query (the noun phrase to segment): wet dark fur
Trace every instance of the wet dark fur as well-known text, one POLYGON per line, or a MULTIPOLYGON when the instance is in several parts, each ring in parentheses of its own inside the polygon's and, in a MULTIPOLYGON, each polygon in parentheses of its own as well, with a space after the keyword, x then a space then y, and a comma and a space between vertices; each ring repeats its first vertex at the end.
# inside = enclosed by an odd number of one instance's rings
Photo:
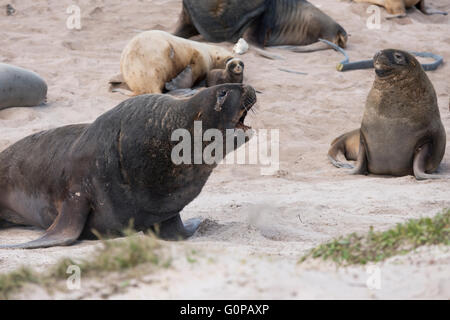
POLYGON ((345 30, 329 16, 305 0, 246 0, 243 8, 242 3, 231 0, 199 0, 183 0, 183 12, 181 13, 175 35, 188 38, 199 33, 209 41, 236 41, 245 34, 250 40, 262 46, 289 45, 307 45, 317 42, 319 38, 328 40, 342 47, 346 47, 347 35, 345 30), (213 8, 221 8, 219 15, 213 8))

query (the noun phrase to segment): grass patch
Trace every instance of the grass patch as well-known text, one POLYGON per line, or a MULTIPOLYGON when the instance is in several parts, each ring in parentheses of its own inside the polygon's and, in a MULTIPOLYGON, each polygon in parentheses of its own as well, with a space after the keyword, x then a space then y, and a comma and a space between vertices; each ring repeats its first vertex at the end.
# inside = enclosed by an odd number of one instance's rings
POLYGON ((67 274, 67 270, 70 265, 77 265, 81 270, 81 277, 88 277, 94 275, 100 275, 107 272, 120 272, 133 270, 139 265, 146 264, 146 273, 159 267, 166 268, 170 266, 171 260, 164 252, 161 245, 153 235, 129 235, 133 232, 128 229, 125 233, 128 237, 124 239, 108 240, 110 241, 102 240, 102 247, 93 254, 90 259, 84 260, 77 262, 67 258, 60 261, 52 269, 45 273, 37 273, 28 268, 24 268, 5 274, 0 274, 0 299, 8 299, 13 293, 21 288, 26 284, 37 284, 45 286, 49 288, 57 281, 65 280, 72 274, 67 274))
POLYGON ((31 269, 22 267, 18 270, 5 274, 0 274, 0 300, 7 299, 10 294, 27 283, 35 283, 39 282, 38 277, 31 269))
POLYGON ((367 235, 360 235, 353 233, 347 236, 338 238, 329 242, 312 249, 304 256, 300 259, 300 263, 309 258, 321 258, 324 260, 331 260, 340 265, 361 264, 365 264, 369 262, 378 262, 399 254, 404 254, 424 245, 437 245, 439 244, 450 245, 450 210, 446 210, 432 218, 425 218, 410 220, 405 223, 399 224, 395 227, 383 232, 375 232, 371 226, 367 235))

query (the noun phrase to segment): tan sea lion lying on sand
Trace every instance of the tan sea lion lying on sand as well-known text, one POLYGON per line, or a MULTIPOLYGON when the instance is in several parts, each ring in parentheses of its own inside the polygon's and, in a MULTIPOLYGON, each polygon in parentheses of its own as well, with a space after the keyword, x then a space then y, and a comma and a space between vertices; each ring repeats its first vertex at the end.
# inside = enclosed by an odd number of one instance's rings
POLYGON ((443 178, 439 175, 432 174, 438 167, 445 153, 446 135, 444 127, 441 120, 435 91, 432 84, 416 58, 409 53, 398 50, 388 49, 377 53, 374 58, 376 77, 372 88, 368 96, 364 114, 360 129, 354 130, 339 137, 332 142, 328 155, 332 163, 337 167, 352 167, 348 164, 339 162, 336 158, 339 152, 344 154, 347 160, 357 160, 353 174, 365 174, 370 173, 384 175, 402 176, 413 174, 418 180, 432 178, 443 178))
POLYGON ((369 3, 377 5, 384 7, 389 14, 392 14, 387 18, 402 17, 406 16, 406 9, 408 8, 415 7, 425 14, 442 14, 447 15, 447 13, 445 12, 431 10, 427 10, 425 6, 425 0, 354 0, 355 2, 362 3, 369 3))
POLYGON ((118 87, 130 89, 135 95, 153 93, 162 93, 167 86, 169 90, 184 88, 191 88, 196 82, 205 78, 208 71, 218 68, 225 69, 226 61, 232 57, 232 53, 222 47, 180 38, 163 31, 154 30, 141 33, 132 39, 123 50, 120 64, 122 76, 110 81, 113 90, 118 87))

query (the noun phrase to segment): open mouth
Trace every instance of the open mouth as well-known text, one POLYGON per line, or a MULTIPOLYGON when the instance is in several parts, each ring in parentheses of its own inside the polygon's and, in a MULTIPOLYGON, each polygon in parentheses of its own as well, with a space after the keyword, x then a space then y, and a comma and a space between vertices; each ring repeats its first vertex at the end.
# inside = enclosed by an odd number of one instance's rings
POLYGON ((252 91, 247 94, 243 103, 241 106, 241 110, 240 117, 236 125, 236 129, 241 129, 245 131, 246 131, 252 128, 251 127, 244 124, 245 119, 248 113, 252 108, 256 102, 256 96, 254 91, 252 91))

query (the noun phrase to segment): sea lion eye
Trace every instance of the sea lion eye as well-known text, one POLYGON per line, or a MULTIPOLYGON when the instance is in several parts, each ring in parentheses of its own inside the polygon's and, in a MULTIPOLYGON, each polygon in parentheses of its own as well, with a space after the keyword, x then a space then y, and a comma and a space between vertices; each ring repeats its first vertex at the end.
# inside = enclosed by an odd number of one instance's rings
POLYGON ((394 52, 394 57, 397 63, 405 62, 404 61, 404 56, 400 53, 396 52, 395 54, 394 52))
POLYGON ((217 95, 217 101, 214 110, 219 112, 220 111, 222 110, 222 107, 226 100, 226 98, 228 94, 227 90, 221 90, 217 95))

